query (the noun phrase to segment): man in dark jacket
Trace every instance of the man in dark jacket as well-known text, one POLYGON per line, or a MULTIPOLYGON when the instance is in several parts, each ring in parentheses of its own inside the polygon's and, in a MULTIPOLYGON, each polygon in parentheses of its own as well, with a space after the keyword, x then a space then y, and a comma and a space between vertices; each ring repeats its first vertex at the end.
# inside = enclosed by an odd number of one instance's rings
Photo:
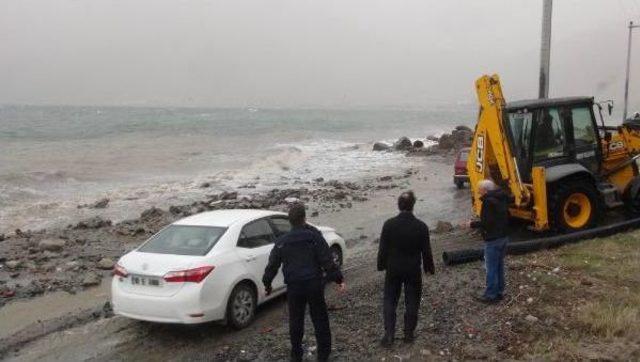
POLYGON ((328 246, 320 231, 307 224, 304 204, 294 204, 289 211, 289 220, 292 226, 292 230, 277 240, 270 254, 268 263, 263 278, 263 283, 268 296, 272 290, 271 284, 282 263, 283 273, 288 292, 287 297, 288 301, 289 317, 290 340, 292 346, 291 357, 293 361, 302 361, 303 354, 302 343, 304 331, 304 316, 307 303, 315 331, 318 350, 318 361, 327 361, 331 351, 331 335, 326 303, 325 304, 323 274, 326 274, 326 278, 337 283, 340 291, 344 291, 345 287, 342 275, 338 267, 332 260, 328 246))
POLYGON ((377 263, 377 270, 386 272, 384 290, 384 305, 383 309, 385 334, 381 342, 383 346, 388 347, 392 346, 395 338, 396 310, 402 287, 404 286, 405 302, 404 331, 404 341, 410 343, 415 339, 414 332, 417 325, 422 285, 421 263, 425 273, 434 274, 435 270, 429 238, 429 231, 427 225, 413 215, 413 208, 416 200, 413 192, 408 191, 401 194, 398 199, 399 215, 388 220, 384 224, 380 239, 377 263))
POLYGON ((508 208, 509 198, 492 180, 481 180, 478 186, 479 192, 481 196, 482 206, 480 216, 480 220, 471 222, 470 226, 481 230, 485 242, 484 247, 484 255, 486 271, 486 288, 484 293, 480 296, 475 297, 480 301, 486 303, 495 303, 503 298, 505 285, 504 276, 504 258, 508 241, 509 217, 508 208))

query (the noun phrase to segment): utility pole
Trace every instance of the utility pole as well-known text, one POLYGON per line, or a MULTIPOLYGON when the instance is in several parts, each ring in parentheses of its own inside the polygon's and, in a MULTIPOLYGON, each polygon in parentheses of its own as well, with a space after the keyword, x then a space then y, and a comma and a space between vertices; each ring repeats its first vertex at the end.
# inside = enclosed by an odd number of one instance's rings
POLYGON ((628 26, 629 30, 628 37, 628 49, 627 53, 626 74, 625 84, 624 103, 623 118, 623 122, 626 121, 628 113, 628 99, 629 87, 630 65, 631 56, 632 38, 632 30, 635 28, 640 28, 640 25, 634 25, 633 21, 631 21, 628 26))
POLYGON ((549 93, 549 80, 550 58, 551 37, 552 15, 552 0, 544 0, 543 4, 542 21, 541 51, 540 56, 539 94, 539 98, 547 98, 549 93))

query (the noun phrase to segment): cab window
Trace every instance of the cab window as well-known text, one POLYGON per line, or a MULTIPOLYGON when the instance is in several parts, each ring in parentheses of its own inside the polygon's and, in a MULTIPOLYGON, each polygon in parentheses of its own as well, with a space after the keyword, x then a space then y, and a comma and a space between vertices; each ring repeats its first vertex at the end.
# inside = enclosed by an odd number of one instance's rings
POLYGON ((567 110, 567 115, 572 118, 574 137, 576 147, 595 145, 597 141, 590 108, 583 107, 576 107, 569 110, 567 110))
POLYGON ((256 248, 273 243, 274 237, 271 227, 266 219, 262 219, 250 223, 244 226, 241 232, 237 245, 238 247, 247 248, 256 248))
POLYGON ((535 130, 534 153, 534 161, 539 161, 566 156, 566 137, 563 120, 561 118, 557 108, 550 108, 541 110, 541 114, 537 117, 535 130))
MULTIPOLYGON (((533 113, 529 112, 525 110, 512 113, 509 113, 509 124, 514 145, 513 149, 518 160, 529 161, 529 156, 531 141, 531 134, 533 123, 533 113)), ((526 165, 522 165, 526 169, 526 165)))

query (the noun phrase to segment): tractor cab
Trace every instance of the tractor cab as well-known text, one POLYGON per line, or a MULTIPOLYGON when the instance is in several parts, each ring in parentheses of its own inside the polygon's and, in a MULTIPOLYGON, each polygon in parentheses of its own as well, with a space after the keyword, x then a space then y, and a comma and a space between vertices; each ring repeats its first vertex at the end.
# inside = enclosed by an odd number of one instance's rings
POLYGON ((600 137, 593 110, 593 97, 573 97, 566 98, 525 100, 508 103, 504 109, 504 119, 507 136, 523 182, 531 182, 531 169, 536 166, 548 167, 579 163, 593 174, 599 174, 601 156, 600 137))

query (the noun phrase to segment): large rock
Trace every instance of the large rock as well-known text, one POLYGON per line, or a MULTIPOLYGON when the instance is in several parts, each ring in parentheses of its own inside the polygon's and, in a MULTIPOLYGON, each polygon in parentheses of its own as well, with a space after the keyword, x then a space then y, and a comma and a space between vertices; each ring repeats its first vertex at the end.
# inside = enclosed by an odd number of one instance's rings
POLYGON ((430 135, 425 138, 430 141, 437 142, 439 141, 439 138, 434 135, 430 135))
POLYGON ((451 134, 443 134, 440 138, 438 142, 438 144, 439 148, 447 150, 454 148, 455 144, 455 140, 451 134))
POLYGON ((219 195, 220 200, 233 200, 237 199, 238 195, 238 193, 236 192, 224 192, 219 195))
POLYGON ((112 224, 111 220, 105 220, 98 216, 85 220, 79 222, 75 227, 75 229, 96 229, 104 227, 109 226, 112 224))
POLYGON ((93 286, 100 284, 102 278, 99 274, 95 273, 89 273, 83 278, 82 283, 82 285, 86 287, 93 286))
POLYGON ((424 147, 424 142, 420 140, 417 140, 413 142, 413 147, 416 148, 420 148, 424 147))
POLYGON ((391 149, 391 146, 381 142, 375 142, 373 146, 373 151, 387 151, 391 149))
POLYGON ((113 260, 109 258, 103 258, 99 260, 96 266, 97 266, 97 268, 104 270, 109 270, 113 269, 114 265, 115 264, 113 260))
POLYGON ((461 130, 453 130, 451 136, 453 137, 455 144, 455 148, 460 148, 471 145, 471 143, 473 136, 473 132, 469 130, 463 130, 465 129, 461 130))
POLYGON ((90 208, 97 209, 102 209, 107 207, 111 199, 105 198, 102 199, 97 201, 90 206, 90 208))
POLYGON ((463 125, 459 125, 455 127, 455 130, 462 131, 466 131, 473 132, 473 131, 470 127, 463 125))
POLYGON ((21 261, 17 260, 10 260, 5 263, 5 266, 10 269, 16 269, 22 265, 21 261))
POLYGON ((442 221, 438 221, 436 227, 434 231, 436 233, 445 233, 453 231, 454 227, 453 226, 450 222, 442 221))
POLYGON ((410 150, 413 146, 413 145, 410 139, 406 137, 401 137, 395 142, 393 146, 394 150, 403 151, 410 150))
POLYGON ((530 314, 526 316, 525 319, 527 322, 534 323, 538 321, 539 319, 536 317, 530 314))
POLYGON ((61 251, 64 247, 66 243, 66 241, 61 239, 46 239, 41 241, 40 241, 39 245, 38 243, 40 249, 43 250, 53 252, 57 252, 61 251))
POLYGON ((161 209, 154 207, 148 209, 143 211, 140 216, 140 219, 144 221, 157 218, 162 217, 164 213, 161 209))

